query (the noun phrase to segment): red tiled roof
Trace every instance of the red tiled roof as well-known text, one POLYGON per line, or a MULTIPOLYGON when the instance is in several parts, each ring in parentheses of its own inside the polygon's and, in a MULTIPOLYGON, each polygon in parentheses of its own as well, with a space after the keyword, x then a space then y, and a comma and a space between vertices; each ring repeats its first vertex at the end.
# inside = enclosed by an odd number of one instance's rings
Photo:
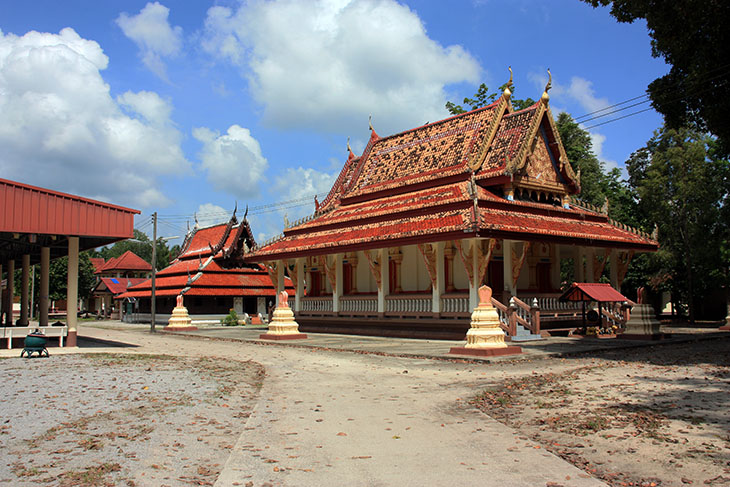
POLYGON ((611 287, 611 285, 606 283, 573 283, 569 289, 559 299, 563 301, 585 301, 608 302, 620 302, 629 301, 626 297, 611 287))
POLYGON ((99 257, 97 258, 93 257, 89 259, 92 264, 94 268, 95 273, 97 273, 105 263, 105 262, 104 258, 99 257))
POLYGON ((113 271, 121 271, 125 270, 138 271, 151 271, 151 265, 135 254, 131 251, 127 251, 118 257, 110 259, 101 269, 102 272, 113 271))
POLYGON ((118 278, 102 277, 93 291, 104 291, 99 287, 105 287, 110 292, 115 295, 125 292, 128 288, 139 284, 149 279, 143 278, 124 278, 122 277, 118 278))

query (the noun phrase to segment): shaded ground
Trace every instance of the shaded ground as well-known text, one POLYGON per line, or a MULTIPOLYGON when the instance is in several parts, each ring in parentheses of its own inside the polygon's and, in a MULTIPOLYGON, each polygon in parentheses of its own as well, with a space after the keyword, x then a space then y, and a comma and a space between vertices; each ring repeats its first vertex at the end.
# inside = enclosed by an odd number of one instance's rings
POLYGON ((0 373, 3 377, 2 423, 0 429, 0 483, 15 485, 49 484, 62 486, 211 485, 215 482, 257 399, 263 375, 262 367, 253 362, 147 355, 102 354, 53 356, 47 359, 0 359, 0 373))
POLYGON ((517 429, 546 448, 614 486, 631 486, 730 485, 730 338, 715 340, 606 352, 590 360, 581 360, 576 369, 552 373, 537 373, 496 384, 474 399, 474 403, 489 415, 517 429))

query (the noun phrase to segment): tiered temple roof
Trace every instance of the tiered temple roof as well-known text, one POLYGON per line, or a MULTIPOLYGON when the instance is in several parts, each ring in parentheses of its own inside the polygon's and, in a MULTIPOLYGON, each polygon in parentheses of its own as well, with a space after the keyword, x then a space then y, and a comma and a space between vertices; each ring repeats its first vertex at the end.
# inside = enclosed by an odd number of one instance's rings
MULTIPOLYGON (((204 228, 196 228, 186 236, 180 255, 167 267, 156 274, 156 296, 176 296, 180 294, 192 296, 275 297, 276 291, 268 272, 263 265, 242 263, 242 256, 255 244, 250 227, 246 218, 239 224, 234 215, 228 222, 204 228)), ((132 288, 119 297, 151 297, 151 280, 146 281, 132 288)), ((291 294, 295 293, 291 282, 287 277, 284 288, 291 294)))
POLYGON ((519 111, 512 111, 509 89, 491 105, 387 137, 380 138, 374 130, 362 155, 358 157, 350 152, 344 167, 326 199, 316 207, 315 214, 286 228, 283 235, 257 248, 246 256, 247 261, 264 261, 428 242, 478 237, 536 240, 646 251, 657 250, 657 242, 648 235, 615 222, 598 209, 572 203, 570 197, 580 192, 580 182, 568 161, 549 107, 547 93, 534 105, 519 111))

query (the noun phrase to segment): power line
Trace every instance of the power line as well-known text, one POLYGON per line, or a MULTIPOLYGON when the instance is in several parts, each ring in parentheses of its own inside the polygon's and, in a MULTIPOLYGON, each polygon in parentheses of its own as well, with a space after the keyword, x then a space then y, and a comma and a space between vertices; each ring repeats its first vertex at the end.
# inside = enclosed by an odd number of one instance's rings
POLYGON ((610 123, 623 119, 642 113, 654 109, 651 107, 645 109, 634 112, 623 116, 600 123, 587 127, 584 128, 584 130, 589 130, 593 128, 597 127, 610 123))

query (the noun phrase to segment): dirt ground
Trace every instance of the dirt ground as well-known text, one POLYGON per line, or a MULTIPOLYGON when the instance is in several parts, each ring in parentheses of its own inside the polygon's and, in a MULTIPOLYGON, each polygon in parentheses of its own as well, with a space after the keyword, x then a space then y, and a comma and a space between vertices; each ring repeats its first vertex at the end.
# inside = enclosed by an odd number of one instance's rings
POLYGON ((5 379, 3 385, 2 422, 0 426, 0 483, 11 485, 114 486, 213 485, 257 400, 263 374, 262 366, 252 362, 146 355, 103 354, 99 355, 69 355, 40 359, 0 359, 0 372, 5 379))
POLYGON ((475 398, 473 402, 489 415, 515 428, 547 449, 613 486, 673 486, 696 485, 730 486, 730 338, 666 345, 603 353, 591 359, 585 359, 572 370, 555 373, 536 373, 497 384, 475 398))

